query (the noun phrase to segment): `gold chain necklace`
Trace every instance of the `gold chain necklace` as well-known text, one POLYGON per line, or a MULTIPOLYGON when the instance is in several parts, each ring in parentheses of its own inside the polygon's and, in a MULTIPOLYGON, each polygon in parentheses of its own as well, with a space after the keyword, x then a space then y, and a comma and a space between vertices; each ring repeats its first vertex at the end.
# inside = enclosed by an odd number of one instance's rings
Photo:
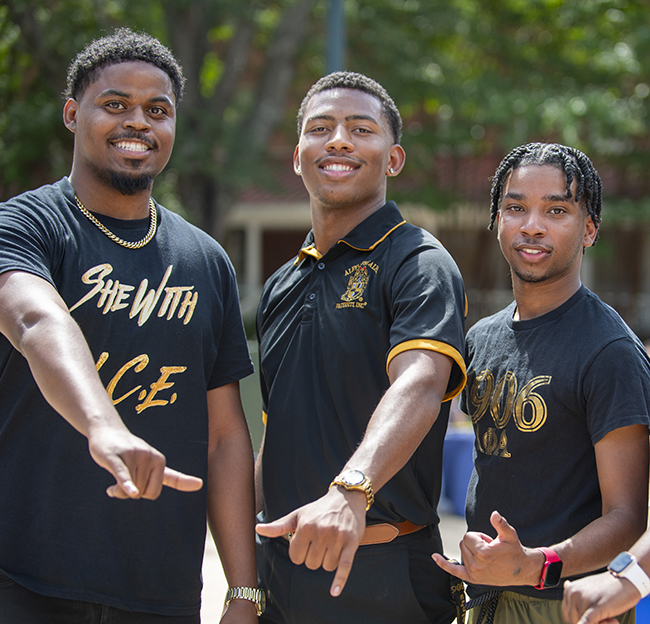
POLYGON ((83 214, 101 231, 109 238, 116 243, 128 249, 138 249, 143 247, 149 243, 155 235, 157 228, 157 214, 154 202, 150 197, 149 201, 150 217, 150 224, 149 229, 145 237, 139 241, 133 242, 126 241, 114 234, 97 219, 81 202, 75 193, 75 199, 78 207, 83 214))

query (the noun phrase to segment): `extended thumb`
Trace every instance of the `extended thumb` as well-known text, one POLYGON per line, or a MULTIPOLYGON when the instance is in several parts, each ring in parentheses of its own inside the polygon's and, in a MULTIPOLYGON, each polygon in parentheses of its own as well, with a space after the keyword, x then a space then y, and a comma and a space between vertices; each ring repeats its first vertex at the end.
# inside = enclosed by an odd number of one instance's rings
POLYGON ((270 523, 260 523, 255 526, 255 529, 258 534, 267 537, 279 537, 295 530, 295 524, 292 519, 285 517, 270 523))

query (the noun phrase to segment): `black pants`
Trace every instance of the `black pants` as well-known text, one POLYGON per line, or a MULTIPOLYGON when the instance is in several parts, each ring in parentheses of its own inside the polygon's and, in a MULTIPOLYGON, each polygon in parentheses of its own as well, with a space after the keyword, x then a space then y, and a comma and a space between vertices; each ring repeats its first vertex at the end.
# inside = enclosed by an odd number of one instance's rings
POLYGON ((283 539, 258 539, 257 559, 259 584, 268 591, 266 611, 260 619, 261 624, 449 624, 457 616, 450 594, 450 576, 436 565, 429 556, 434 552, 441 552, 441 541, 436 527, 398 538, 388 544, 361 546, 356 553, 350 576, 340 596, 335 599, 328 594, 335 574, 322 569, 311 571, 303 565, 295 566, 288 557, 288 542, 283 539))
POLYGON ((200 613, 189 616, 168 616, 128 611, 93 603, 45 596, 28 590, 0 572, 0 624, 200 624, 200 613))

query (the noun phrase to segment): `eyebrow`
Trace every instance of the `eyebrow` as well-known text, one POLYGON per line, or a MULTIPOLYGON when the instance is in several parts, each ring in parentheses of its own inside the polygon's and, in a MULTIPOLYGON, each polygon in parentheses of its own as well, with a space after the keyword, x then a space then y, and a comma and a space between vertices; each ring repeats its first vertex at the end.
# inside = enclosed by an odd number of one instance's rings
MULTIPOLYGON (((560 202, 565 202, 570 200, 574 198, 567 195, 547 194, 542 197, 542 201, 553 202, 555 201, 560 202)), ((516 200, 526 200, 526 195, 522 193, 513 192, 509 192, 504 195, 504 199, 508 198, 516 200)))
MULTIPOLYGON (((364 120, 372 122, 379 126, 377 119, 372 116, 368 115, 355 114, 345 117, 345 121, 349 121, 364 120)), ((335 121, 335 117, 331 115, 321 114, 307 118, 306 123, 319 120, 335 121)))
MULTIPOLYGON (((130 99, 132 97, 131 94, 124 92, 114 88, 109 88, 99 93, 98 98, 110 96, 122 97, 126 99, 130 99)), ((150 98, 148 101, 153 103, 158 102, 168 103, 172 107, 173 103, 169 97, 164 95, 160 95, 150 98)))

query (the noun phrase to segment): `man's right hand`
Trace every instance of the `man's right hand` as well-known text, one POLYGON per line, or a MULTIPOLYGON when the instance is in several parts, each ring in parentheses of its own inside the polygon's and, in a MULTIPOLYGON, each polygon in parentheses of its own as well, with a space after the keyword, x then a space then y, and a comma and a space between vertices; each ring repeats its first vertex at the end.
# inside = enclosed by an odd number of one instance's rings
POLYGON ((342 490, 334 486, 321 498, 300 508, 273 522, 256 526, 257 533, 267 537, 280 537, 291 533, 289 555, 292 562, 297 565, 304 564, 310 569, 314 570, 321 567, 328 571, 337 570, 329 592, 334 597, 339 596, 346 583, 351 569, 355 554, 365 530, 366 516, 366 497, 363 492, 342 490))
POLYGON ((113 475, 117 482, 105 491, 109 497, 124 499, 134 499, 143 498, 153 500, 159 496, 164 485, 180 491, 191 492, 201 489, 203 483, 202 479, 182 473, 167 467, 164 455, 140 438, 129 432, 127 428, 120 423, 119 425, 107 425, 96 427, 88 432, 89 450, 94 461, 113 475))

